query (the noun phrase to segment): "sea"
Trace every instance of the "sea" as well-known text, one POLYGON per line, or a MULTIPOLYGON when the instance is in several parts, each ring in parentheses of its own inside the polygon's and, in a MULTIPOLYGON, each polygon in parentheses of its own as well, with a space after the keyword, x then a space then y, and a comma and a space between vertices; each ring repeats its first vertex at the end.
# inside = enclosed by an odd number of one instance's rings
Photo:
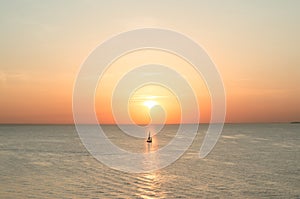
MULTIPOLYGON (((135 198, 300 198, 300 124, 277 123, 269 124, 225 124, 220 138, 212 151, 204 158, 199 158, 199 150, 207 130, 208 124, 200 124, 197 135, 191 145, 180 158, 168 166, 154 171, 141 173, 132 173, 112 169, 96 159, 89 153, 82 143, 74 125, 0 125, 0 199, 35 198, 135 198)), ((110 140, 125 150, 146 153, 144 139, 131 138, 129 135, 121 136, 122 132, 118 126, 106 125, 102 127, 110 140)), ((155 137, 155 150, 169 143, 177 129, 179 125, 166 125, 155 137)))

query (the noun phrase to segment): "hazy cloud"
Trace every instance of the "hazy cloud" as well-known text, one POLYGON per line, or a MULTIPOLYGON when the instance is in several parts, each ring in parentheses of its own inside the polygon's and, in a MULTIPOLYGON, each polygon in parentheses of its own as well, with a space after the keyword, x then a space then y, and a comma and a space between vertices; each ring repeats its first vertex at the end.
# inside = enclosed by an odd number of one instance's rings
POLYGON ((27 74, 20 72, 9 72, 11 73, 0 71, 0 84, 4 85, 16 83, 27 81, 29 78, 27 74))
POLYGON ((4 85, 6 82, 6 74, 0 71, 0 85, 4 85))
POLYGON ((138 102, 148 100, 162 99, 169 98, 169 96, 161 96, 163 95, 157 96, 159 95, 154 96, 144 95, 137 95, 139 96, 135 96, 130 99, 131 102, 138 102))

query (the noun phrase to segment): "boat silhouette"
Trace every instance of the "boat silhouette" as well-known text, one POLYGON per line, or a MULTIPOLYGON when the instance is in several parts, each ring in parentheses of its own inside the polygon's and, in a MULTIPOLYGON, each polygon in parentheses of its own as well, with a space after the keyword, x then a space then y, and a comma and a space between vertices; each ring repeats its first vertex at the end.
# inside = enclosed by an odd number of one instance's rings
POLYGON ((148 137, 146 141, 146 142, 151 143, 152 143, 152 136, 151 138, 150 133, 149 131, 148 137))

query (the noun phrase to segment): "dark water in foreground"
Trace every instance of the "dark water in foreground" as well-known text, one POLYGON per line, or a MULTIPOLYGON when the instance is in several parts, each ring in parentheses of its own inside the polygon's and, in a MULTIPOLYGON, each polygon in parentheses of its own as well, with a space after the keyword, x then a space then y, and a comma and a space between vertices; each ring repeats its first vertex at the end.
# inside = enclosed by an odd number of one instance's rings
MULTIPOLYGON (((201 125, 198 135, 189 150, 178 160, 166 168, 151 173, 135 174, 126 173, 111 169, 98 162, 89 154, 81 143, 74 126, 62 125, 0 125, 0 198, 214 198, 300 198, 300 124, 241 124, 231 125, 227 124, 224 128, 222 135, 214 149, 205 159, 198 159, 198 152, 208 125, 201 125)), ((130 137, 119 136, 120 132, 116 126, 106 126, 105 130, 113 142, 128 150, 144 152, 144 140, 130 139, 130 137)), ((170 125, 157 135, 157 147, 161 147, 169 141, 176 130, 178 126, 170 125)))

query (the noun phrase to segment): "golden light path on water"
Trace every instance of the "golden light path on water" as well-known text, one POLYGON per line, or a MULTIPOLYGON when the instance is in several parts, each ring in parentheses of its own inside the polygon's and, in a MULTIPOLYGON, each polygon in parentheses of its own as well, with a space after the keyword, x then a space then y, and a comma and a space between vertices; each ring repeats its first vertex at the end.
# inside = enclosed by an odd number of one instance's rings
MULTIPOLYGON (((160 170, 156 170, 158 171, 144 173, 140 174, 144 179, 145 180, 151 182, 147 188, 140 188, 139 191, 138 197, 144 198, 146 199, 150 199, 156 196, 157 196, 157 189, 158 191, 161 187, 162 182, 163 184, 163 176, 161 176, 160 170)), ((152 153, 159 149, 159 143, 158 136, 154 135, 152 137, 152 143, 144 142, 144 153, 152 153)), ((162 195, 158 196, 164 198, 165 196, 165 194, 160 194, 162 195)), ((148 164, 151 162, 148 162, 145 160, 144 164, 148 164)), ((154 161, 158 161, 158 159, 154 157, 154 161)), ((149 130, 153 132, 153 128, 152 130, 150 126, 149 129, 149 130)), ((148 104, 152 104, 152 101, 151 103, 148 104)))

